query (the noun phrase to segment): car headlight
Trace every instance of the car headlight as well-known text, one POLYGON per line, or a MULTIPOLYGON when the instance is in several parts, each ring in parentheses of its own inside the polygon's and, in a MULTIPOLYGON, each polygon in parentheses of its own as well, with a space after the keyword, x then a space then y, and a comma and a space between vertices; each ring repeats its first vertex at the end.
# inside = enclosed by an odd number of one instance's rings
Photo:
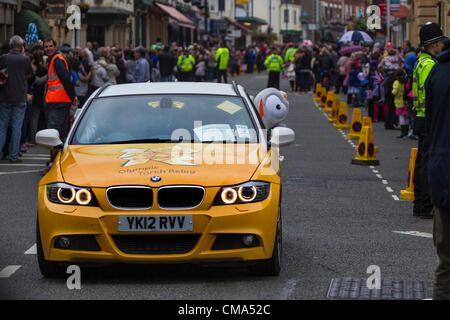
POLYGON ((99 206, 94 195, 90 188, 78 187, 74 186, 64 183, 54 183, 47 185, 47 196, 48 200, 54 203, 63 204, 75 205, 90 206, 99 206))
POLYGON ((261 181, 250 181, 239 185, 233 186, 222 187, 217 195, 213 205, 218 205, 241 204, 246 203, 257 202, 265 200, 268 196, 270 191, 270 183, 261 181))

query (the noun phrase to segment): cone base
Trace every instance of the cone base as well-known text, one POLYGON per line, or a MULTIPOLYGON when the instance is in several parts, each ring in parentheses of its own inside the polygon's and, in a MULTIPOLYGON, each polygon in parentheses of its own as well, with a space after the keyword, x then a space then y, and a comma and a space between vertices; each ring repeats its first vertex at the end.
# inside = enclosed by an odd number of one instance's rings
POLYGON ((379 160, 364 160, 352 159, 351 162, 351 164, 360 165, 364 165, 368 166, 373 165, 379 165, 379 160))
POLYGON ((330 123, 334 123, 337 121, 334 119, 328 119, 328 122, 330 123))
POLYGON ((350 126, 348 125, 336 125, 335 123, 334 128, 336 129, 349 130, 350 128, 350 126))
POLYGON ((359 139, 360 137, 360 135, 350 134, 349 134, 345 137, 348 139, 359 139))
POLYGON ((328 113, 330 113, 334 110, 330 109, 324 108, 323 112, 328 113))
POLYGON ((413 200, 415 199, 414 192, 412 192, 405 190, 401 190, 400 193, 400 198, 404 199, 405 200, 413 200))

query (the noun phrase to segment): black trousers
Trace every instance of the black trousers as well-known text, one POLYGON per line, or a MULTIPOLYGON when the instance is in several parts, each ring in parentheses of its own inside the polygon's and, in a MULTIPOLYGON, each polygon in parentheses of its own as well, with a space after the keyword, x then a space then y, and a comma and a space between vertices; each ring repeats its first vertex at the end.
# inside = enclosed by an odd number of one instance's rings
POLYGON ((193 81, 193 75, 192 71, 187 71, 189 72, 180 72, 179 75, 179 81, 182 81, 186 82, 193 81))
POLYGON ((439 264, 435 272, 435 276, 433 292, 433 300, 450 300, 450 209, 442 208, 436 208, 434 217, 433 232, 433 238, 439 260, 439 264))
POLYGON ((430 198, 429 194, 428 173, 428 159, 429 143, 426 135, 425 122, 425 117, 417 117, 415 125, 415 134, 419 136, 418 147, 418 151, 415 166, 413 184, 414 182, 414 194, 415 198, 414 203, 414 210, 423 214, 430 213, 433 208, 430 198))
POLYGON ((280 87, 280 72, 270 71, 269 74, 268 82, 267 86, 268 88, 271 87, 279 89, 280 87))
POLYGON ((226 68, 225 70, 218 69, 217 72, 218 76, 217 81, 218 83, 222 83, 221 82, 222 77, 224 79, 224 83, 228 83, 227 78, 227 72, 226 68))

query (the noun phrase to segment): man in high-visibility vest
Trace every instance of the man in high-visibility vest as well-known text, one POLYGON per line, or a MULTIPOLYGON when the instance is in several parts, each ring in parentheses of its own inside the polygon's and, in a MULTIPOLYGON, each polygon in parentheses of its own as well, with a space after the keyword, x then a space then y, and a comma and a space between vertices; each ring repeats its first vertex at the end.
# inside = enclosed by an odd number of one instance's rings
POLYGON ((416 112, 415 134, 419 136, 418 151, 415 164, 414 179, 414 193, 415 197, 413 211, 413 215, 423 218, 433 218, 433 206, 431 202, 429 194, 428 173, 428 159, 429 143, 426 133, 425 119, 426 115, 425 95, 425 83, 431 70, 436 63, 436 55, 443 49, 444 45, 443 41, 445 38, 441 29, 438 24, 429 22, 420 29, 420 38, 421 42, 420 46, 424 48, 415 65, 413 75, 413 106, 416 112))
MULTIPOLYGON (((49 65, 48 63, 47 81, 44 99, 44 112, 46 116, 47 124, 47 129, 56 129, 59 133, 61 141, 65 142, 70 128, 70 108, 72 104, 77 106, 79 102, 75 94, 75 87, 72 78, 69 65, 66 59, 61 53, 56 50, 56 42, 52 39, 45 39, 43 42, 44 52, 48 57, 49 65)), ((51 166, 58 152, 55 148, 50 151, 51 159, 48 166, 51 166)))
POLYGON ((267 57, 264 63, 266 67, 269 76, 268 81, 267 87, 273 87, 279 89, 280 87, 280 76, 283 71, 284 74, 284 63, 282 58, 279 54, 278 56, 277 50, 276 48, 272 48, 271 53, 271 55, 267 57))
POLYGON ((285 60, 286 64, 287 64, 294 61, 295 59, 295 55, 297 51, 297 49, 293 48, 291 43, 290 45, 289 43, 288 48, 285 54, 285 60))
POLYGON ((189 54, 188 50, 189 49, 185 48, 182 55, 179 56, 178 60, 177 65, 179 69, 179 80, 182 81, 192 81, 193 79, 193 69, 195 65, 195 60, 193 56, 189 54))
POLYGON ((222 78, 224 79, 224 83, 227 83, 227 73, 229 58, 229 51, 226 45, 223 41, 221 41, 220 45, 221 46, 217 49, 215 58, 216 62, 216 66, 218 71, 218 77, 217 82, 219 82, 220 83, 222 78))

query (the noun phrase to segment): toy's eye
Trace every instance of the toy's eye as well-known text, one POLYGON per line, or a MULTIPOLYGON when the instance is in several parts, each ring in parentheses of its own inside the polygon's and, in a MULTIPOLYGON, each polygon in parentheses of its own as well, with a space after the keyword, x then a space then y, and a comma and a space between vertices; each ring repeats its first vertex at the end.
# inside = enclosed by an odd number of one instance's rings
POLYGON ((277 111, 278 110, 282 109, 281 108, 281 107, 278 103, 276 106, 277 111))

